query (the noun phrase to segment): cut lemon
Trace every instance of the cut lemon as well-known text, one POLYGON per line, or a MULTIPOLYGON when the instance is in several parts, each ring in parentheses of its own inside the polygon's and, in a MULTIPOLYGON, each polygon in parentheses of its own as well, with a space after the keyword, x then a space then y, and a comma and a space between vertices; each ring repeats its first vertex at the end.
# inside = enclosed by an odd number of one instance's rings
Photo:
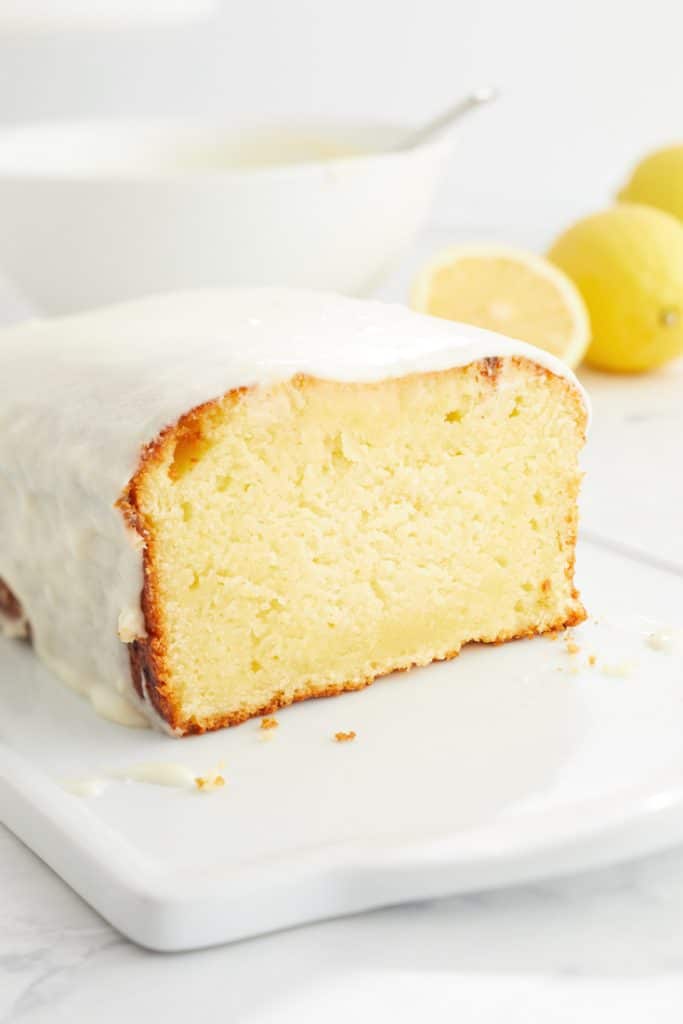
POLYGON ((532 344, 555 355, 572 367, 581 361, 590 341, 590 325, 586 307, 575 285, 563 272, 541 257, 527 251, 499 246, 463 245, 445 250, 429 263, 418 276, 413 287, 410 305, 418 311, 451 320, 477 325, 532 344))

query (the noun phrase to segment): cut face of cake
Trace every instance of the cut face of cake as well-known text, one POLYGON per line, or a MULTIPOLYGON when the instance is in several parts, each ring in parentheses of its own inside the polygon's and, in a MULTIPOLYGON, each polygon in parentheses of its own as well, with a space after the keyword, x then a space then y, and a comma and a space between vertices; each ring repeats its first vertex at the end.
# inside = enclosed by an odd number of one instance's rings
POLYGON ((134 664, 141 693, 144 686, 165 719, 184 731, 229 725, 300 699, 361 687, 381 674, 454 656, 468 640, 495 642, 576 623, 583 617, 572 580, 578 478, 574 462, 582 439, 583 409, 573 390, 524 359, 486 360, 461 368, 365 384, 346 384, 300 376, 269 388, 234 392, 189 414, 148 452, 121 504, 132 526, 146 540, 147 564, 144 609, 149 638, 135 642, 134 664))
POLYGON ((521 343, 383 305, 299 292, 251 290, 198 292, 162 297, 75 318, 5 331, 0 358, 9 362, 7 408, 3 402, 0 470, 4 475, 0 523, 0 575, 40 654, 59 675, 94 698, 108 688, 178 735, 219 728, 309 697, 362 688, 380 675, 455 656, 468 641, 495 643, 576 624, 585 617, 573 580, 579 481, 578 457, 587 425, 585 400, 573 377, 553 358, 521 343), (52 382, 10 397, 33 357, 53 365, 52 382))

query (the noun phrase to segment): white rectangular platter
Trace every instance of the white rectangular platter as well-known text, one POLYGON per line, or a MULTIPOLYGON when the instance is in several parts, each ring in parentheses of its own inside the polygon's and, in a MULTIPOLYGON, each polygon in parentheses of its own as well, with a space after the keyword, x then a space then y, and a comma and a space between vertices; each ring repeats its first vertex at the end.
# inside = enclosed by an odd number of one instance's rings
POLYGON ((493 647, 470 646, 454 661, 384 679, 363 692, 301 704, 278 714, 279 727, 265 733, 256 720, 220 733, 177 741, 150 731, 129 730, 95 717, 89 705, 48 675, 25 644, 0 640, 0 819, 118 929, 137 942, 162 951, 195 948, 381 905, 518 882, 630 857, 683 839, 683 656, 653 647, 647 636, 664 625, 683 624, 683 576, 585 543, 579 554, 579 582, 592 619, 574 632, 579 651, 570 655, 563 640, 538 639, 493 647), (142 762, 181 762, 202 776, 224 761, 225 787, 209 793, 113 779, 98 798, 86 799, 64 790, 63 781, 118 773, 142 762), (335 743, 336 731, 356 731, 353 742, 335 743))

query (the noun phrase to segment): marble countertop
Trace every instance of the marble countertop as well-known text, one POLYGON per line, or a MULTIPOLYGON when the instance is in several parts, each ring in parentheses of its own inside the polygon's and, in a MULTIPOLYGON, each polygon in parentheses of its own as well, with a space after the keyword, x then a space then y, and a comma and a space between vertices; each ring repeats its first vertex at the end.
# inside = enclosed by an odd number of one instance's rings
MULTIPOLYGON (((683 848, 624 865, 552 882, 404 906, 318 924, 210 950, 166 956, 139 949, 118 935, 12 835, 0 827, 0 1024, 47 1024, 161 1020, 170 1024, 213 1012, 229 1023, 357 1020, 498 1022, 655 1021, 679 1021, 683 1013, 683 848)), ((587 372, 584 380, 594 400, 594 424, 585 462, 587 475, 583 504, 583 527, 588 533, 683 574, 683 471, 683 364, 643 379, 618 379, 587 372)))
POLYGON ((164 1020, 168 1024, 180 1024, 212 1011, 228 1022, 291 1022, 359 1020, 517 1022, 635 1021, 680 1022, 683 999, 683 849, 628 865, 555 882, 390 909, 189 954, 161 955, 141 950, 122 939, 9 834, 0 831, 0 1022, 30 1024, 164 1020))

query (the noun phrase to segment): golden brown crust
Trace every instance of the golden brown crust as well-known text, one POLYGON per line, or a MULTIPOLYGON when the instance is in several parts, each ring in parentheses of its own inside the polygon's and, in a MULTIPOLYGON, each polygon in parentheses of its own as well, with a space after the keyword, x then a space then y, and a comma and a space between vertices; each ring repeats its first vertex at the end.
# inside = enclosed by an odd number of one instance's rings
POLYGON ((503 366, 503 360, 499 357, 485 357, 480 363, 482 375, 488 379, 494 386, 496 385, 503 366))
MULTIPOLYGON (((154 533, 147 528, 139 500, 141 484, 147 472, 165 457, 167 446, 176 445, 185 438, 194 442, 201 439, 204 417, 230 403, 239 401, 249 388, 241 387, 194 408, 164 430, 143 449, 137 471, 116 503, 126 521, 144 540, 143 560, 144 582, 140 600, 148 637, 136 639, 128 646, 133 685, 140 697, 151 704, 174 732, 184 735, 198 734, 240 724, 251 718, 269 715, 286 706, 315 697, 327 697, 363 689, 382 676, 397 671, 407 671, 417 665, 415 661, 398 666, 389 673, 378 673, 361 679, 314 689, 312 684, 304 685, 288 698, 281 690, 268 702, 255 708, 246 708, 201 720, 184 718, 173 694, 167 662, 161 606, 157 598, 158 587, 155 571, 154 533)), ((519 633, 501 634, 493 639, 469 641, 498 644, 567 628, 583 622, 587 614, 579 602, 579 593, 573 586, 575 548, 577 532, 576 494, 574 497, 574 510, 569 517, 566 541, 570 551, 565 572, 572 585, 572 597, 578 603, 544 629, 530 628, 519 633)), ((579 393, 571 383, 525 357, 513 356, 510 363, 561 382, 574 405, 584 440, 587 414, 579 393)), ((481 375, 495 387, 503 368, 503 358, 491 357, 476 362, 481 375)), ((315 382, 313 377, 298 375, 293 380, 298 387, 315 382)), ((450 660, 460 653, 454 650, 432 661, 450 660)), ((435 375, 452 371, 433 371, 435 375)))
POLYGON ((13 634, 23 639, 31 640, 31 631, 30 624, 26 618, 24 611, 20 602, 8 585, 0 577, 0 618, 4 618, 19 628, 13 634))
MULTIPOLYGON (((137 640, 130 646, 136 648, 136 654, 131 653, 131 662, 136 690, 142 696, 140 673, 144 679, 144 689, 159 713, 174 729, 185 735, 199 734, 241 724, 251 718, 271 715, 283 708, 308 699, 331 697, 366 688, 378 679, 400 672, 406 672, 416 667, 426 667, 420 663, 412 661, 386 672, 379 672, 357 681, 331 684, 322 688, 308 684, 298 690, 289 698, 281 690, 268 702, 255 708, 243 709, 221 716, 216 716, 199 722, 195 719, 182 720, 166 695, 164 684, 154 675, 154 659, 149 657, 146 651, 149 642, 137 640)), ((554 635, 559 631, 579 625, 587 617, 584 608, 572 608, 544 629, 531 628, 517 633, 500 634, 493 639, 474 640, 467 642, 496 645, 546 634, 554 635)), ((429 663, 452 660, 460 654, 460 648, 432 659, 429 663)))
POLYGON ((23 618, 23 611, 19 601, 11 590, 4 581, 0 577, 0 614, 11 620, 18 620, 23 618))

